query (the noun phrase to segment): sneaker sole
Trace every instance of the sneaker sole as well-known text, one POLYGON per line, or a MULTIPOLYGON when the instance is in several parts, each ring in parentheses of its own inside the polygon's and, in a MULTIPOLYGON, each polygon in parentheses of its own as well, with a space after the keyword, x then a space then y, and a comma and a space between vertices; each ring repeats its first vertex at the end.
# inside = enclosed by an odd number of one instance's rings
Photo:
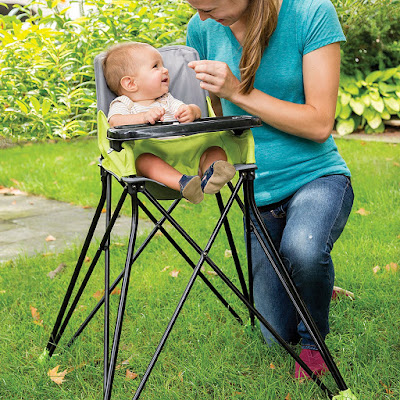
POLYGON ((204 195, 201 189, 201 180, 199 176, 196 176, 188 182, 182 192, 183 197, 185 198, 189 201, 194 204, 198 204, 199 203, 204 199, 204 195))
POLYGON ((209 194, 214 194, 219 192, 221 188, 235 176, 236 170, 234 166, 229 163, 221 160, 214 163, 214 167, 213 173, 211 177, 204 188, 204 193, 209 194))

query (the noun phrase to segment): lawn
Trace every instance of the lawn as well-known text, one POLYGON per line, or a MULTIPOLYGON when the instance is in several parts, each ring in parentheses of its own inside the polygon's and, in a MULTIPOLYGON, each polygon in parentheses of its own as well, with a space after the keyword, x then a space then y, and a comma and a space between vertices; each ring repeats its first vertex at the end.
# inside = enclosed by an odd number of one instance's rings
MULTIPOLYGON (((400 262, 400 145, 355 141, 337 140, 339 149, 350 167, 355 194, 355 203, 346 229, 334 248, 333 255, 336 268, 336 285, 355 292, 355 301, 343 296, 331 304, 331 330, 327 343, 347 384, 360 400, 385 399, 400 399, 400 352, 399 325, 400 272, 396 269, 400 262)), ((9 400, 96 400, 102 398, 102 312, 97 315, 71 349, 64 345, 94 305, 102 282, 102 266, 98 266, 76 310, 55 356, 43 365, 37 362, 46 344, 71 275, 79 249, 73 247, 60 254, 17 259, 0 265, 0 399, 9 400), (58 385, 49 379, 47 372, 57 366, 66 373, 64 382, 58 385), (52 280, 46 275, 62 262, 68 266, 52 280)), ((317 400, 327 398, 313 382, 300 383, 293 380, 294 362, 281 348, 265 346, 259 330, 238 324, 199 280, 195 285, 141 397, 145 400, 244 399, 259 400, 317 400)), ((132 272, 112 399, 131 399, 192 271, 178 255, 174 254, 163 236, 156 235, 147 252, 139 257, 132 272), (127 370, 139 375, 135 380, 126 378, 127 370)), ((95 206, 100 189, 95 140, 87 140, 27 145, 0 150, 0 185, 17 187, 28 192, 85 206, 95 206)), ((184 202, 174 215, 202 245, 213 224, 216 207, 214 199, 210 197, 197 206, 184 202)), ((228 247, 225 237, 219 237, 210 255, 235 282, 232 259, 224 252, 228 247)), ((241 218, 237 209, 231 221, 241 261, 246 261, 241 218)), ((112 245, 112 275, 117 277, 125 256, 126 244, 122 241, 112 245)), ((247 322, 246 312, 217 277, 209 273, 210 268, 205 265, 205 274, 226 296, 247 322)), ((116 314, 118 296, 112 295, 112 322, 116 314)), ((333 381, 328 375, 323 381, 333 390, 333 381)))

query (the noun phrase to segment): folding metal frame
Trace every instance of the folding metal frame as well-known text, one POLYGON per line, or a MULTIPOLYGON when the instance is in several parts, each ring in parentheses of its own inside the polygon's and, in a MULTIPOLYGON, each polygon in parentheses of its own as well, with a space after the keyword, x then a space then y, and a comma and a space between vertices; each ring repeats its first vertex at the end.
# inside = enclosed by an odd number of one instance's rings
POLYGON ((262 248, 320 352, 341 394, 348 389, 318 329, 297 290, 282 260, 271 239, 255 204, 253 187, 256 165, 252 164, 235 165, 239 175, 236 185, 229 183, 230 195, 225 204, 220 193, 215 194, 220 212, 212 232, 205 247, 201 248, 173 217, 172 212, 182 199, 176 198, 166 210, 148 188, 152 185, 162 185, 146 178, 138 177, 122 178, 119 182, 124 189, 113 213, 111 209, 112 174, 100 165, 102 186, 102 193, 80 255, 45 351, 51 357, 57 347, 101 254, 105 254, 105 294, 67 344, 69 348, 103 305, 104 309, 104 400, 110 400, 128 291, 129 280, 133 264, 159 230, 189 265, 193 268, 193 272, 151 360, 141 380, 133 399, 139 399, 153 368, 194 285, 196 278, 200 277, 225 307, 239 323, 243 323, 240 317, 208 279, 201 273, 201 268, 205 262, 211 267, 248 310, 252 323, 255 317, 269 330, 276 340, 300 365, 326 394, 330 399, 343 398, 335 396, 298 356, 295 351, 273 328, 254 306, 253 297, 250 240, 250 233, 254 233, 262 248), (124 267, 114 282, 110 283, 110 235, 122 207, 128 196, 131 200, 131 227, 127 254, 124 267), (232 253, 241 288, 239 290, 219 267, 212 261, 209 254, 214 242, 222 227, 224 227, 232 253), (240 264, 228 219, 228 215, 234 202, 238 205, 243 213, 245 222, 245 236, 247 252, 248 287, 240 264), (101 214, 106 203, 106 230, 93 259, 72 301, 72 294, 101 214), (122 279, 122 285, 117 317, 111 345, 110 346, 109 296, 122 279), (154 228, 140 246, 135 250, 138 222, 139 207, 154 224, 154 228), (163 226, 167 220, 198 254, 199 258, 195 264, 163 226), (139 198, 144 196, 163 216, 158 220, 139 198), (259 229, 255 226, 250 218, 250 210, 256 219, 259 229), (238 194, 243 190, 243 202, 238 194))

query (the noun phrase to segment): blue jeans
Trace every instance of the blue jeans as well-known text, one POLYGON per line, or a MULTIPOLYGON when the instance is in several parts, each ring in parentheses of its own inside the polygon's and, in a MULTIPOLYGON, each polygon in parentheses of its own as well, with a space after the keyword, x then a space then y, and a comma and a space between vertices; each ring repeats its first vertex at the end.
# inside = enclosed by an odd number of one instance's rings
MULTIPOLYGON (((324 339, 329 332, 328 316, 334 281, 334 269, 330 253, 335 242, 343 230, 351 210, 354 196, 350 179, 343 175, 331 175, 319 178, 305 185, 274 209, 270 210, 266 207, 260 207, 261 216, 274 243, 299 292, 312 316, 324 339)), ((280 335, 289 343, 296 343, 300 341, 303 348, 316 349, 316 345, 301 320, 256 238, 252 232, 251 241, 254 294, 255 304, 257 309, 280 335)), ((261 324, 261 330, 268 344, 272 344, 275 340, 268 330, 261 324)), ((258 226, 252 214, 252 221, 258 226)))

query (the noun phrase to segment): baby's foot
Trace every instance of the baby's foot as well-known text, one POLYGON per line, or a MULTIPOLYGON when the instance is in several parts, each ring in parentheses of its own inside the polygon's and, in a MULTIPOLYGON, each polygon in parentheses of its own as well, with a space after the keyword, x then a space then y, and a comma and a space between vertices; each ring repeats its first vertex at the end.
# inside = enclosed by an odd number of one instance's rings
POLYGON ((179 182, 180 187, 180 191, 183 197, 189 201, 194 204, 198 204, 203 200, 204 196, 201 186, 201 181, 199 176, 191 176, 183 175, 179 182))
POLYGON ((220 191, 221 188, 234 177, 236 171, 235 167, 226 161, 218 160, 211 165, 206 171, 203 176, 201 182, 201 187, 204 193, 209 194, 214 194, 220 191))

